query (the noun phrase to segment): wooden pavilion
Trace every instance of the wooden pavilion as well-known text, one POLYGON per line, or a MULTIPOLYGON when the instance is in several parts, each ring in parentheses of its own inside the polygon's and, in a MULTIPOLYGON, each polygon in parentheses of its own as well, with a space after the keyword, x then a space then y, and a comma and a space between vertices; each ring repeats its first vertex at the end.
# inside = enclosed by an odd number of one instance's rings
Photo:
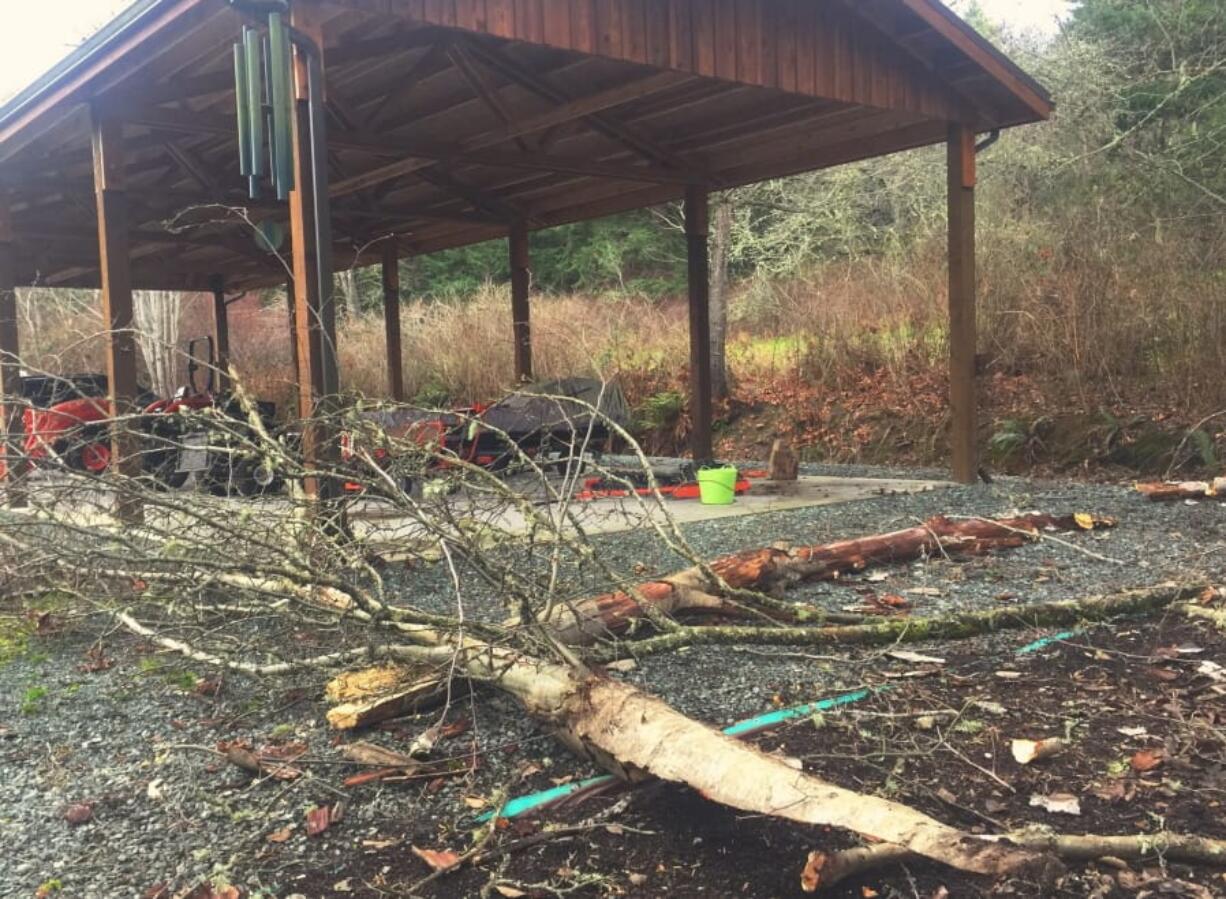
MULTIPOLYGON (((965 483, 976 478, 974 198, 976 135, 1048 118, 1052 101, 1040 86, 937 0, 289 0, 291 25, 323 47, 331 232, 336 266, 383 265, 390 393, 402 399, 398 259, 497 238, 507 238, 513 275, 508 326, 518 378, 532 376, 529 293, 531 231, 683 199, 688 243, 694 456, 711 457, 707 230, 708 192, 937 143, 948 144, 953 471, 965 483)), ((20 392, 14 286, 100 287, 109 334, 108 367, 113 408, 127 409, 137 388, 132 289, 212 290, 220 360, 227 354, 226 291, 289 283, 303 418, 338 389, 333 300, 312 281, 312 205, 303 165, 308 150, 304 60, 298 59, 293 147, 298 187, 285 203, 250 201, 239 175, 232 44, 262 0, 137 0, 127 11, 0 110, 0 357, 5 395, 20 392), (242 216, 214 214, 224 207, 246 208, 248 220, 280 222, 289 233, 286 263, 257 243, 242 216)), ((10 459, 19 452, 21 419, 6 415, 10 459)))

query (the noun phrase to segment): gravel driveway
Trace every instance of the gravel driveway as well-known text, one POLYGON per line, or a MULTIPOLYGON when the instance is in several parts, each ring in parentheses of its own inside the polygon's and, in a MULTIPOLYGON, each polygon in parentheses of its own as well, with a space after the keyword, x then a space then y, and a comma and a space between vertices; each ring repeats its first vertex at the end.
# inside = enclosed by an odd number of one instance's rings
MULTIPOLYGON (((317 896, 344 879, 350 858, 394 844, 435 845, 471 814, 464 798, 548 786, 551 779, 592 773, 544 735, 508 701, 487 692, 452 709, 451 716, 471 718, 472 728, 446 751, 480 754, 480 764, 467 776, 436 784, 411 783, 347 790, 323 716, 320 677, 260 681, 228 675, 213 696, 216 673, 156 651, 99 619, 59 609, 52 617, 49 632, 5 649, 0 675, 0 897, 32 897, 41 884, 49 895, 111 899, 146 896, 157 883, 179 889, 207 878, 239 884, 252 896, 317 896), (307 776, 293 782, 254 781, 215 754, 217 741, 238 739, 258 744, 304 741, 319 764, 306 765, 307 776), (319 837, 305 836, 305 815, 313 806, 345 802, 344 819, 319 837), (73 805, 88 808, 83 824, 69 824, 64 815, 73 805), (89 665, 96 645, 109 666, 89 665)), ((696 524, 685 531, 696 550, 707 556, 782 540, 809 543, 908 527, 936 513, 995 516, 1019 510, 1064 513, 1085 511, 1119 518, 1115 531, 1071 537, 1072 546, 1050 541, 970 561, 937 560, 888 569, 888 581, 863 585, 897 594, 923 587, 913 598, 916 614, 1070 598, 1198 574, 1226 576, 1226 503, 1158 505, 1144 502, 1124 487, 1004 481, 997 484, 696 524)), ((847 663, 828 663, 803 653, 711 647, 648 659, 626 676, 649 686, 687 713, 720 725, 768 709, 775 693, 819 697, 860 683, 868 653, 849 653, 847 663)), ((650 532, 607 537, 602 545, 615 563, 663 573, 679 566, 650 532)), ((451 602, 445 570, 426 570, 398 575, 417 603, 446 609, 451 602)), ((803 598, 837 611, 857 600, 852 584, 804 586, 803 598)), ((467 614, 497 620, 505 611, 494 592, 473 583, 464 595, 467 614)), ((366 738, 400 747, 435 718, 399 722, 366 738)), ((23 615, 15 600, 0 600, 0 614, 23 615)), ((994 638, 982 639, 984 652, 993 652, 994 638)))

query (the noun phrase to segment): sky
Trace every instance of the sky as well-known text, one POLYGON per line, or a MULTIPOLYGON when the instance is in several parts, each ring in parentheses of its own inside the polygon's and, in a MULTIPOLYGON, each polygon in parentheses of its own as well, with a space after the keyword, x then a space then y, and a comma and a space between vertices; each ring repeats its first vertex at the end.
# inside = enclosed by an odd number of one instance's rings
MULTIPOLYGON (((129 0, 1 0, 4 7, 0 32, 0 100, 7 98, 38 77, 128 4, 129 0)), ((1020 29, 1038 29, 1048 32, 1055 30, 1059 16, 1066 14, 1069 3, 1064 0, 977 0, 989 16, 1020 29)), ((971 0, 951 0, 952 7, 965 9, 971 0)))

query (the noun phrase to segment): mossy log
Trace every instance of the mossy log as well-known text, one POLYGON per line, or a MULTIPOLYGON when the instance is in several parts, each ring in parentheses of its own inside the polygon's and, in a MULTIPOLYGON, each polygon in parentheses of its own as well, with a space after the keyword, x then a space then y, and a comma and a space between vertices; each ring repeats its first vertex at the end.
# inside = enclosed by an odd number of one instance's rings
POLYGON ((1169 584, 1070 601, 1038 603, 1013 607, 959 613, 929 618, 897 617, 866 625, 819 627, 692 626, 635 643, 625 643, 605 654, 604 659, 616 655, 639 657, 696 645, 765 645, 788 646, 881 645, 951 639, 962 639, 1003 630, 1061 626, 1153 612, 1201 595, 1208 585, 1204 582, 1193 584, 1169 584))

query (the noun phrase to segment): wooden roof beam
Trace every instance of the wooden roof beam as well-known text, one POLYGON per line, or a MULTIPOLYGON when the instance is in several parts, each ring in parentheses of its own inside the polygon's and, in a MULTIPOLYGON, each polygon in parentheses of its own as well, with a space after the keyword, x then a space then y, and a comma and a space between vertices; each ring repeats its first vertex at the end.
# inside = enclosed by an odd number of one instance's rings
POLYGON ((402 98, 410 91, 417 87, 425 73, 439 64, 445 54, 442 44, 433 44, 410 68, 392 89, 383 94, 369 111, 363 114, 362 129, 378 129, 381 124, 380 118, 387 108, 402 98))
POLYGON ((492 193, 467 183, 439 167, 429 167, 414 173, 419 178, 444 191, 460 197, 479 210, 487 212, 503 222, 508 223, 524 220, 525 216, 518 208, 492 193))
MULTIPOLYGON (((580 116, 594 128, 653 162, 685 170, 695 170, 690 162, 677 156, 635 130, 603 112, 593 112, 580 116)), ((465 44, 476 55, 495 70, 552 103, 562 106, 570 104, 573 98, 538 75, 511 60, 499 49, 471 39, 466 39, 465 44)))

